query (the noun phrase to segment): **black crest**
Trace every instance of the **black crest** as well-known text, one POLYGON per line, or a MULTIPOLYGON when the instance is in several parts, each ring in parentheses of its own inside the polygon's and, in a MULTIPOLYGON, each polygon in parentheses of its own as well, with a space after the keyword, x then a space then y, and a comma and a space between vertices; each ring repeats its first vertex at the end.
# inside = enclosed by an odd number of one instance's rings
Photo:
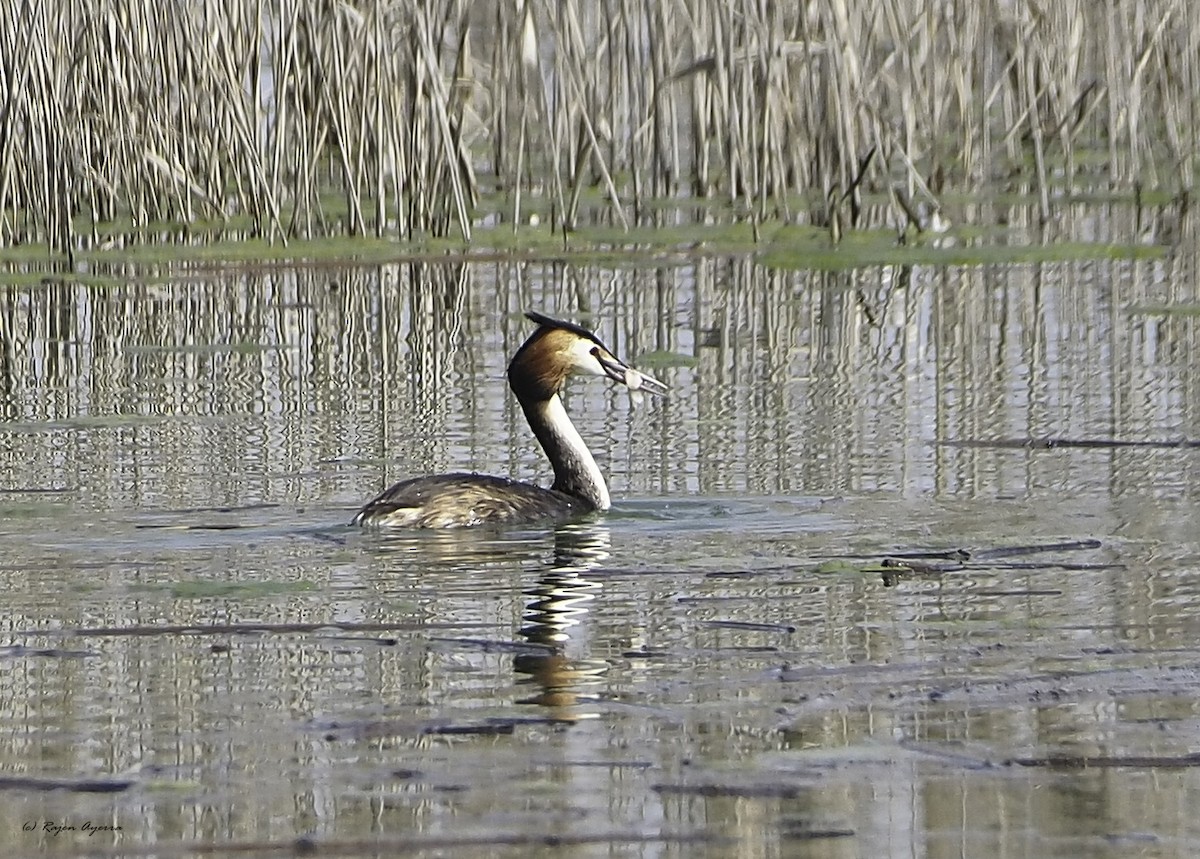
POLYGON ((535 311, 526 311, 525 316, 542 327, 557 328, 569 331, 577 335, 590 340, 600 346, 604 345, 600 339, 591 331, 577 324, 549 317, 535 311))

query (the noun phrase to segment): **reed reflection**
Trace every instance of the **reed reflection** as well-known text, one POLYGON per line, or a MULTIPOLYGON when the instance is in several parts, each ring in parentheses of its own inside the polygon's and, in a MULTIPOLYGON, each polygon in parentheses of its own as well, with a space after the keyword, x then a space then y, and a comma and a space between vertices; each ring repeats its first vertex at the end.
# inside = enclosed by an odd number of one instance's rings
POLYGON ((562 526, 555 531, 554 555, 532 588, 524 593, 530 598, 526 606, 520 635, 531 644, 544 645, 544 651, 518 654, 514 660, 515 673, 525 676, 518 681, 538 688, 535 694, 519 702, 552 708, 554 717, 573 720, 595 716, 572 709, 596 697, 588 691, 597 687, 609 664, 604 660, 589 658, 588 629, 584 623, 592 602, 598 595, 601 585, 587 578, 587 574, 610 556, 611 535, 608 527, 595 523, 575 523, 562 526))

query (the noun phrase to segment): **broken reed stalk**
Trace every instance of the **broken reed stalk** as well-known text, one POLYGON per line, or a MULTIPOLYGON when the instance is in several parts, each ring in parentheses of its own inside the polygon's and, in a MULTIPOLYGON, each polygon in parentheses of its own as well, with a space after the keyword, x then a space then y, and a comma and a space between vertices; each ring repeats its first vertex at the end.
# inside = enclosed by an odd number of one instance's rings
POLYGON ((1062 190, 1083 184, 1112 189, 1164 186, 1186 192, 1195 181, 1200 105, 1200 14, 1188 0, 1070 0, 1044 7, 1002 1, 932 6, 922 0, 823 0, 791 6, 720 0, 541 0, 309 3, 298 0, 134 0, 119 5, 92 0, 16 0, 0 7, 0 243, 43 243, 60 252, 105 242, 253 234, 277 240, 324 233, 471 236, 480 174, 512 202, 504 216, 520 222, 525 199, 547 199, 554 229, 574 227, 589 185, 616 224, 654 223, 652 200, 688 189, 695 195, 726 198, 742 218, 788 217, 797 198, 819 215, 834 189, 849 188, 865 152, 876 149, 863 189, 926 203, 945 190, 990 187, 1034 195, 1042 219, 1050 218, 1062 190))

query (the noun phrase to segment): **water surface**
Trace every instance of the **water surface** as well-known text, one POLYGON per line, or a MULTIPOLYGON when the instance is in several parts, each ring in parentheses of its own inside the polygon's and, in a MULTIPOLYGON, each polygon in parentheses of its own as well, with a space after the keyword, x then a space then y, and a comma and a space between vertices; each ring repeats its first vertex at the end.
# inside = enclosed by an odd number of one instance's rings
POLYGON ((1200 702, 1195 613, 1200 597, 1200 515, 1195 477, 1200 393, 1195 260, 1181 253, 1165 259, 783 272, 744 257, 682 258, 665 267, 614 268, 521 262, 190 270, 103 287, 59 282, 0 290, 0 568, 6 600, 0 658, 0 832, 23 853, 105 851, 179 855, 212 843, 249 852, 316 842, 324 855, 382 855, 424 847, 432 855, 556 856, 564 841, 580 856, 1187 855, 1195 851, 1200 702), (612 513, 560 529, 381 535, 346 527, 355 507, 392 480, 428 472, 476 469, 544 482, 549 471, 502 379, 507 359, 530 331, 523 309, 576 318, 673 387, 668 401, 639 404, 595 379, 574 384, 567 405, 612 480, 612 513), (916 553, 905 570, 879 562, 916 553))

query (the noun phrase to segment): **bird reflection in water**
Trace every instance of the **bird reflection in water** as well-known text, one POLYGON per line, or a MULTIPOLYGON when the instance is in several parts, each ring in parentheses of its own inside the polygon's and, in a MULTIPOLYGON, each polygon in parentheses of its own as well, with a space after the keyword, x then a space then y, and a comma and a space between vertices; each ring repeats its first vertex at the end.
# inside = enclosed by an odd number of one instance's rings
POLYGON ((571 721, 596 716, 578 711, 580 705, 597 697, 591 690, 598 686, 608 666, 607 661, 588 658, 587 625, 582 624, 601 586, 585 576, 610 556, 610 533, 608 528, 594 523, 577 523, 561 526, 556 530, 554 556, 527 595, 531 598, 525 609, 521 636, 532 644, 541 645, 537 652, 527 652, 515 656, 514 670, 523 677, 520 682, 538 686, 537 693, 519 702, 552 708, 552 717, 571 721))

